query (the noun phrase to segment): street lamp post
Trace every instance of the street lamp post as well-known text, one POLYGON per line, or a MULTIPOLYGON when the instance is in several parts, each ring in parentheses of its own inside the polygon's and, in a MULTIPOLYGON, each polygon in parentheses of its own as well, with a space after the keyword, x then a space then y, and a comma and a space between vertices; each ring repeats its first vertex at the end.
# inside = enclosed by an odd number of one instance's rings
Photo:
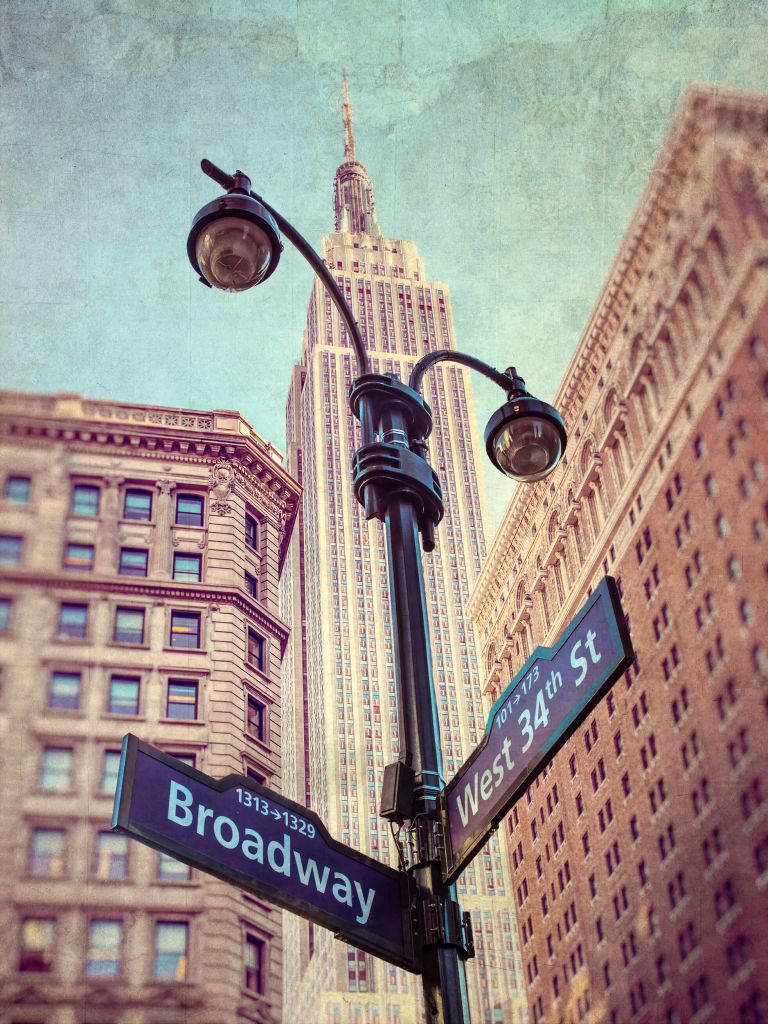
POLYGON ((228 192, 207 205, 195 217, 188 241, 188 255, 203 284, 237 292, 265 280, 275 269, 281 252, 280 232, 296 246, 322 280, 343 319, 356 355, 359 373, 350 390, 350 407, 361 426, 361 444, 353 458, 353 489, 368 518, 378 518, 385 524, 393 625, 400 734, 405 741, 385 816, 406 824, 405 865, 415 882, 416 904, 412 909, 414 929, 421 949, 421 969, 428 1024, 469 1024, 469 1015, 464 960, 472 954, 471 929, 456 900, 454 886, 443 883, 441 863, 443 829, 437 802, 444 783, 419 537, 424 551, 434 550, 434 531, 443 514, 441 486, 426 457, 433 415, 420 393, 421 380, 431 366, 442 359, 458 362, 482 373, 506 391, 507 401, 491 418, 484 434, 489 458, 501 471, 519 481, 532 482, 549 474, 558 462, 567 442, 564 424, 555 409, 529 395, 513 367, 503 374, 472 356, 446 349, 429 353, 415 365, 407 386, 394 374, 371 374, 367 352, 352 313, 323 260, 285 219, 250 189, 251 182, 240 170, 231 176, 203 159, 201 169, 228 192))

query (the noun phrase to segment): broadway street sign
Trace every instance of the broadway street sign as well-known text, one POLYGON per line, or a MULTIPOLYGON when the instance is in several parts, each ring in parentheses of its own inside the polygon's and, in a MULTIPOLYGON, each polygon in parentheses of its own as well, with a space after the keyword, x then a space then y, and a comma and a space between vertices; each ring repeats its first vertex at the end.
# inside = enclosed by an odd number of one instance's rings
POLYGON ((346 941, 407 970, 418 972, 410 912, 413 884, 409 876, 333 840, 316 814, 243 776, 235 775, 215 780, 129 734, 124 739, 112 827, 200 869, 254 893, 338 933, 346 941))
POLYGON ((445 837, 444 881, 453 882, 486 841, 492 831, 546 763, 574 731, 608 689, 635 659, 614 580, 606 576, 552 648, 538 647, 492 708, 484 739, 440 795, 445 837))

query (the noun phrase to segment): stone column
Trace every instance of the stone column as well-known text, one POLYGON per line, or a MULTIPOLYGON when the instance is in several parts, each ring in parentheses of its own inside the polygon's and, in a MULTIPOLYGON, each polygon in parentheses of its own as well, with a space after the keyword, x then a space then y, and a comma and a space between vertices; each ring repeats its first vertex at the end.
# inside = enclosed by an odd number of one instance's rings
POLYGON ((171 558, 172 544, 171 529, 173 521, 173 513, 172 508, 173 502, 172 493, 176 486, 176 482, 168 479, 156 480, 156 486, 158 490, 155 523, 155 538, 153 547, 150 574, 163 578, 169 578, 171 574, 171 558))

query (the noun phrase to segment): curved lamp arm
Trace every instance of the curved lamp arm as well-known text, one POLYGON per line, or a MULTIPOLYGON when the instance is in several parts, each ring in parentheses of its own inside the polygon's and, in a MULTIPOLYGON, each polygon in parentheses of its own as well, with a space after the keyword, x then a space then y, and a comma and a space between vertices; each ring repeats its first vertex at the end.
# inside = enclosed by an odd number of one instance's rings
POLYGON ((510 396, 515 392, 525 390, 524 382, 517 374, 513 367, 503 374, 476 357, 448 349, 444 349, 428 353, 417 362, 411 373, 408 387, 420 393, 422 379, 427 370, 434 364, 440 361, 451 361, 465 365, 479 372, 497 384, 510 396))
POLYGON ((225 189, 241 188, 267 210, 274 219, 280 230, 304 257, 321 280, 340 314, 350 336, 357 359, 359 376, 369 372, 370 366, 368 357, 359 328, 346 301, 333 276, 320 256, 295 228, 260 196, 250 189, 250 180, 240 172, 235 175, 229 175, 205 158, 201 163, 201 170, 225 189))

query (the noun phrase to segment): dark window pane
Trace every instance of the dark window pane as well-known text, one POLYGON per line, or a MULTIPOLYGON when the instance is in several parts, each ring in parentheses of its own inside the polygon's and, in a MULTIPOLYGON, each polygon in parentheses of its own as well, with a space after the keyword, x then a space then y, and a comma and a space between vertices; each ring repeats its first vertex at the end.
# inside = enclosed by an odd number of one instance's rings
POLYGON ((28 867, 29 874, 40 877, 57 878, 62 876, 64 872, 64 857, 65 833, 63 829, 35 828, 32 833, 28 867))
POLYGON ((120 751, 105 751, 102 769, 100 792, 104 794, 113 795, 116 789, 121 753, 120 751))
POLYGON ((0 535, 0 565, 18 565, 21 559, 22 543, 22 538, 18 536, 0 535))
POLYGON ((86 637, 87 629, 87 615, 88 609, 87 605, 67 603, 61 603, 60 608, 58 630, 58 636, 82 639, 86 637))
POLYGON ((199 614, 180 612, 172 612, 171 621, 171 627, 170 646, 178 648, 197 649, 200 645, 200 618, 199 614))
POLYGON ((86 956, 86 976, 91 977, 114 977, 118 975, 120 970, 120 954, 122 943, 122 922, 111 920, 92 920, 89 925, 88 936, 88 944, 86 956))
POLYGON ((144 549, 122 548, 120 554, 119 573, 124 575, 147 576, 148 552, 144 549))
POLYGON ((51 686, 49 702, 50 707, 55 708, 74 709, 78 708, 81 682, 81 677, 79 673, 53 672, 51 679, 51 686))
POLYGON ((10 626, 10 622, 12 603, 11 599, 7 598, 0 598, 0 632, 6 632, 10 626))
POLYGON ((247 661, 260 671, 264 672, 265 656, 265 643, 264 638, 259 635, 253 630, 248 627, 247 642, 247 661))
POLYGON ((30 491, 30 478, 25 476, 10 476, 6 479, 5 490, 5 497, 9 500, 21 504, 27 503, 30 491))
POLYGON ((203 526, 203 498, 195 495, 185 495, 181 494, 177 496, 176 507, 176 524, 181 525, 203 526))
POLYGON ((102 880, 121 879, 127 877, 128 857, 128 837, 110 832, 104 831, 98 833, 93 866, 93 875, 102 880))
POLYGON ((133 643, 138 644, 143 642, 144 618, 144 611, 140 609, 117 608, 115 619, 114 641, 122 643, 133 643))
POLYGON ((173 564, 173 579, 188 582, 198 582, 201 578, 201 555, 175 553, 173 564))
POLYGON ((150 520, 152 507, 152 495, 150 491, 130 489, 125 491, 124 506, 124 518, 128 519, 143 520, 150 520))
POLYGON ((258 598, 258 591, 257 578, 246 572, 244 573, 245 583, 245 587, 248 593, 254 598, 258 598))
POLYGON ((114 675, 110 677, 108 711, 115 714, 134 715, 138 714, 139 708, 139 690, 140 682, 139 678, 114 675))
POLYGON ((247 934, 244 952, 244 962, 245 974, 244 983, 247 990, 256 993, 262 993, 264 980, 264 964, 265 942, 252 935, 247 934))
POLYGON ((156 926, 154 970, 154 978, 182 981, 186 977, 187 939, 188 927, 186 923, 168 922, 158 922, 156 926))
POLYGON ((64 568, 72 568, 86 570, 91 570, 93 566, 94 552, 94 546, 86 544, 68 543, 65 550, 64 563, 64 568))
POLYGON ((98 487, 87 485, 75 485, 72 492, 71 515, 95 517, 99 514, 99 499, 100 493, 98 487))
POLYGON ((53 955, 55 920, 48 918, 27 918, 22 922, 19 967, 19 971, 46 972, 51 971, 53 963, 53 955))
POLYGON ((265 741, 266 733, 266 707, 255 698, 249 695, 247 699, 247 730, 252 736, 261 741, 265 741))
POLYGON ((257 522, 255 518, 247 514, 245 515, 245 541, 246 545, 254 550, 258 548, 258 535, 257 522))
POLYGON ((68 792, 72 786, 73 752, 72 748, 62 748, 48 747, 43 750, 39 783, 40 790, 51 792, 68 792))
POLYGON ((187 719, 194 720, 197 716, 197 683, 178 680, 169 680, 168 684, 167 705, 167 717, 177 719, 187 719))
POLYGON ((158 879, 162 881, 171 882, 185 882, 190 880, 191 874, 191 870, 189 866, 177 860, 169 854, 160 853, 158 861, 158 879))

